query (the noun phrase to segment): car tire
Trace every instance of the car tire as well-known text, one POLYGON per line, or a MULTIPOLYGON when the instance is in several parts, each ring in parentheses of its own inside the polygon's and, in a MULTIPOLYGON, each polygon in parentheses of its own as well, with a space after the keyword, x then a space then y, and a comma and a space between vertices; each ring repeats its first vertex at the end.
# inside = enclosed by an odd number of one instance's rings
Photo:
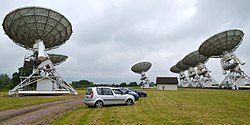
POLYGON ((103 102, 99 100, 95 102, 95 107, 98 108, 102 108, 103 106, 103 102))
POLYGON ((127 99, 126 101, 126 105, 129 105, 127 106, 132 105, 133 105, 133 100, 131 99, 127 99))

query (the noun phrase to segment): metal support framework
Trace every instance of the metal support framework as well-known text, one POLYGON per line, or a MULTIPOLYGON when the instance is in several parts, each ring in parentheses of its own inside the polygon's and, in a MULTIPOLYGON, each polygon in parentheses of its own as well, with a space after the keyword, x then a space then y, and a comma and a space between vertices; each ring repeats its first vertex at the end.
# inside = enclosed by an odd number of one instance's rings
POLYGON ((250 89, 250 77, 245 74, 244 71, 239 71, 241 70, 235 71, 237 70, 233 71, 234 70, 230 71, 231 72, 227 74, 225 78, 222 82, 220 86, 222 88, 230 88, 236 90, 238 90, 242 88, 246 88, 250 89))
POLYGON ((184 88, 189 86, 189 81, 184 72, 182 70, 179 75, 180 82, 179 87, 183 87, 184 88))
POLYGON ((46 66, 51 65, 49 66, 53 65, 50 60, 45 60, 46 64, 42 67, 41 68, 42 62, 38 67, 32 74, 27 77, 28 76, 22 76, 20 77, 21 81, 16 87, 9 91, 9 95, 13 95, 15 94, 17 95, 22 93, 37 94, 65 94, 65 93, 77 95, 78 93, 69 83, 65 82, 65 80, 57 73, 55 69, 51 67, 51 69, 47 69, 48 67, 46 66), (36 89, 34 90, 27 89, 28 86, 32 84, 36 84, 36 89), (39 85, 44 87, 40 87, 39 89, 39 85))
POLYGON ((199 86, 197 85, 201 82, 199 82, 199 77, 196 72, 194 68, 190 67, 188 71, 189 82, 189 86, 187 87, 194 87, 195 88, 199 86))
POLYGON ((206 88, 219 88, 219 86, 218 82, 213 79, 209 73, 210 73, 210 72, 205 65, 206 64, 199 64, 197 68, 197 73, 200 77, 200 83, 199 87, 206 88))
POLYGON ((147 72, 142 72, 141 75, 141 80, 140 78, 141 82, 141 88, 150 88, 150 82, 146 73, 147 72))
POLYGON ((220 62, 221 62, 222 70, 224 75, 225 74, 226 76, 224 80, 223 80, 220 86, 220 87, 225 88, 223 87, 231 88, 235 90, 239 90, 241 88, 250 88, 250 77, 245 74, 244 71, 241 70, 240 65, 244 65, 245 63, 240 60, 235 54, 225 51, 223 56, 220 62))
POLYGON ((202 77, 201 75, 200 82, 202 86, 202 88, 219 88, 219 83, 214 79, 213 79, 209 73, 204 74, 202 77))

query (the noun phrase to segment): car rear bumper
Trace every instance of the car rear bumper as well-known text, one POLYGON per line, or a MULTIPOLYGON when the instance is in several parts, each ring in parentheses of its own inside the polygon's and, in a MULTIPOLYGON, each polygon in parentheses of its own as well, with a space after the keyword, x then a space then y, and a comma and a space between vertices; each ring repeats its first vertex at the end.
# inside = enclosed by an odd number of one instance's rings
POLYGON ((94 106, 95 105, 95 101, 91 100, 85 100, 83 101, 85 105, 90 106, 94 106))

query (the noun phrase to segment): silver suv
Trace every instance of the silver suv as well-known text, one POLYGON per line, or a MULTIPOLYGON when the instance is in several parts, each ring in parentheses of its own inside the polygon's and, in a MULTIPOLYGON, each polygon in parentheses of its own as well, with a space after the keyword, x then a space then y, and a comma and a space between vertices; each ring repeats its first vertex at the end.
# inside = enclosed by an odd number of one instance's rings
POLYGON ((99 108, 100 108, 105 105, 113 105, 122 104, 129 105, 133 105, 135 101, 135 99, 132 95, 126 94, 125 94, 120 90, 118 88, 108 87, 89 87, 88 89, 87 87, 86 94, 84 100, 84 104, 86 104, 88 106, 93 106, 99 108))

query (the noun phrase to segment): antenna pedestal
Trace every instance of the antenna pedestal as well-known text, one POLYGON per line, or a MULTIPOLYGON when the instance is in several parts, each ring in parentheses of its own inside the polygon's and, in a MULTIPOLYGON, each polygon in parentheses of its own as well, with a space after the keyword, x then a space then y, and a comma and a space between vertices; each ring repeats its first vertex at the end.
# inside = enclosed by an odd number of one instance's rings
POLYGON ((186 76, 182 70, 179 75, 180 82, 179 86, 184 88, 189 86, 189 82, 187 77, 186 76))
POLYGON ((225 88, 231 88, 235 90, 239 90, 241 88, 250 88, 249 84, 250 86, 250 77, 245 74, 240 68, 240 64, 242 65, 246 64, 240 60, 239 59, 235 54, 226 52, 224 56, 222 57, 221 61, 221 65, 223 72, 223 74, 226 74, 227 74, 226 77, 225 78, 222 82, 220 86, 220 87, 225 88), (229 72, 228 75, 227 72, 227 71, 229 72))
POLYGON ((78 94, 76 90, 68 83, 63 80, 63 79, 56 71, 53 64, 50 60, 44 60, 33 73, 29 76, 28 77, 24 76, 20 76, 21 82, 13 89, 9 91, 9 95, 16 94, 72 94, 76 95, 78 94))
POLYGON ((237 90, 246 88, 250 89, 250 77, 246 75, 243 71, 237 70, 231 70, 230 73, 227 74, 225 78, 220 85, 221 88, 230 88, 234 90, 237 90))

